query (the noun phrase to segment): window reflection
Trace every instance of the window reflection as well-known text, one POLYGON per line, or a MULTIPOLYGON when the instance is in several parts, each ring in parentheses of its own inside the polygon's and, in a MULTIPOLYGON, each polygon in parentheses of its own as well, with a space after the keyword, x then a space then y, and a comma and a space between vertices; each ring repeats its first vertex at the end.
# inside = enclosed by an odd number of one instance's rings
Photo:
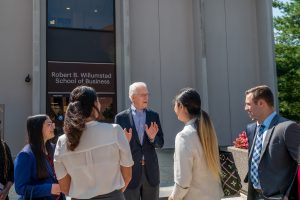
POLYGON ((114 31, 114 0, 48 0, 48 26, 51 27, 72 28, 79 29, 86 29, 97 30, 114 31))
MULTIPOLYGON (((56 143, 57 138, 64 133, 63 130, 63 125, 64 119, 68 104, 69 104, 69 95, 65 94, 67 95, 48 95, 48 100, 47 98, 48 103, 47 108, 47 113, 49 116, 52 122, 55 123, 55 137, 52 142, 56 143)), ((116 108, 115 95, 99 95, 98 93, 98 99, 101 105, 99 121, 105 122, 112 123, 115 115, 116 113, 116 108)))

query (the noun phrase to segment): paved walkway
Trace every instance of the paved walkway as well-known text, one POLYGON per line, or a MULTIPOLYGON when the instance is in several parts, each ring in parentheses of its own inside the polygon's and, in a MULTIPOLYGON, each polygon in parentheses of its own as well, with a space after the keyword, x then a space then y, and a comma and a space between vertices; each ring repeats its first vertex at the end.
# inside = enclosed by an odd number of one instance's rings
MULTIPOLYGON (((164 197, 169 196, 169 195, 171 192, 174 184, 173 179, 173 159, 174 149, 163 149, 161 150, 157 150, 158 157, 159 161, 160 171, 160 181, 161 179, 160 188, 160 197, 164 197)), ((239 196, 230 197, 226 198, 222 198, 222 199, 227 200, 245 200, 247 199, 245 195, 242 194, 239 196)))
MULTIPOLYGON (((161 179, 160 188, 160 200, 167 199, 166 197, 171 193, 174 182, 173 181, 173 159, 174 149, 163 149, 161 150, 157 150, 160 168, 160 181, 161 179)), ((246 196, 244 194, 240 196, 224 198, 222 199, 224 200, 246 200, 246 196)), ((10 196, 10 200, 17 200, 18 196, 15 192, 14 187, 12 187, 12 188, 9 195, 10 196)))

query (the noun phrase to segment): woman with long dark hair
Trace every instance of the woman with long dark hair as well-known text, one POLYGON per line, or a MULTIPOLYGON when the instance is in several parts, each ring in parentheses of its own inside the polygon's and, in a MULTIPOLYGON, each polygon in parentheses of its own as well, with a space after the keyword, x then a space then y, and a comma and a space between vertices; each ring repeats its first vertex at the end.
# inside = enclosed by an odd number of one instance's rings
POLYGON ((53 122, 50 120, 49 116, 41 114, 28 117, 27 122, 28 144, 20 151, 15 160, 15 190, 20 196, 19 200, 32 198, 35 199, 39 199, 56 200, 65 198, 61 195, 61 191, 55 175, 53 163, 54 145, 50 141, 54 136, 54 130, 55 126, 53 122))
POLYGON ((13 163, 11 153, 9 148, 7 144, 1 139, 0 140, 0 200, 7 200, 9 199, 8 196, 9 191, 14 181, 14 174, 13 163))
POLYGON ((131 179, 131 168, 133 162, 128 142, 121 127, 116 124, 101 123, 97 121, 100 115, 100 104, 94 89, 86 86, 78 86, 70 93, 70 102, 66 112, 64 124, 64 130, 65 134, 59 137, 55 151, 54 162, 55 168, 59 183, 63 192, 73 198, 80 199, 94 199, 117 200, 124 200, 123 192, 131 179))
POLYGON ((223 194, 220 179, 220 167, 218 149, 218 143, 215 131, 212 123, 207 113, 201 109, 201 101, 200 96, 195 89, 189 88, 183 88, 174 99, 174 110, 179 120, 185 124, 183 130, 176 135, 175 143, 174 166, 174 178, 175 186, 169 200, 193 200, 197 199, 204 200, 220 200, 223 194))

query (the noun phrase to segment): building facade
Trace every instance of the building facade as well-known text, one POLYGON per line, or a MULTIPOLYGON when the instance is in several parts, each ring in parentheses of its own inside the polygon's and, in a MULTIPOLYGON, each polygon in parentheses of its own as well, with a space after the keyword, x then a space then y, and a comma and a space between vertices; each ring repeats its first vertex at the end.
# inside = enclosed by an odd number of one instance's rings
POLYGON ((0 93, 0 106, 1 134, 11 147, 14 157, 26 142, 26 118, 30 115, 40 113, 48 113, 57 124, 58 130, 62 126, 63 114, 67 105, 69 92, 77 85, 88 84, 95 87, 102 103, 103 121, 111 121, 116 113, 129 107, 128 86, 134 81, 143 81, 147 83, 150 93, 150 107, 159 113, 165 137, 165 148, 173 148, 176 133, 184 126, 177 120, 173 110, 172 99, 182 87, 194 87, 200 92, 204 108, 211 116, 217 132, 220 145, 231 145, 233 140, 245 127, 250 120, 244 110, 244 93, 246 89, 259 84, 267 84, 277 93, 273 45, 272 8, 272 0, 116 0, 2 0, 0 4, 0 93))

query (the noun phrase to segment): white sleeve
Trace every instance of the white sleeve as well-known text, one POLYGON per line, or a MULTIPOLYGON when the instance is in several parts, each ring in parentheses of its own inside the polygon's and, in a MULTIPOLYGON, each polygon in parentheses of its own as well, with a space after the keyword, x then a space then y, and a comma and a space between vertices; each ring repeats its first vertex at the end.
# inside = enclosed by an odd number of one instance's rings
POLYGON ((192 177, 193 159, 192 148, 191 144, 190 144, 187 139, 189 138, 183 136, 179 133, 176 137, 175 142, 174 166, 174 180, 175 184, 173 189, 172 196, 174 200, 179 200, 184 198, 188 191, 191 183, 192 177))
POLYGON ((120 158, 120 165, 125 167, 129 167, 133 166, 134 162, 133 161, 131 152, 128 140, 127 140, 123 130, 122 129, 118 124, 115 128, 116 128, 117 134, 117 140, 119 148, 120 158))
POLYGON ((62 145, 62 142, 60 137, 57 142, 56 148, 55 149, 54 158, 53 163, 54 161, 54 166, 57 179, 59 180, 61 179, 67 175, 67 171, 61 159, 61 154, 62 150, 64 147, 64 145, 62 145))

